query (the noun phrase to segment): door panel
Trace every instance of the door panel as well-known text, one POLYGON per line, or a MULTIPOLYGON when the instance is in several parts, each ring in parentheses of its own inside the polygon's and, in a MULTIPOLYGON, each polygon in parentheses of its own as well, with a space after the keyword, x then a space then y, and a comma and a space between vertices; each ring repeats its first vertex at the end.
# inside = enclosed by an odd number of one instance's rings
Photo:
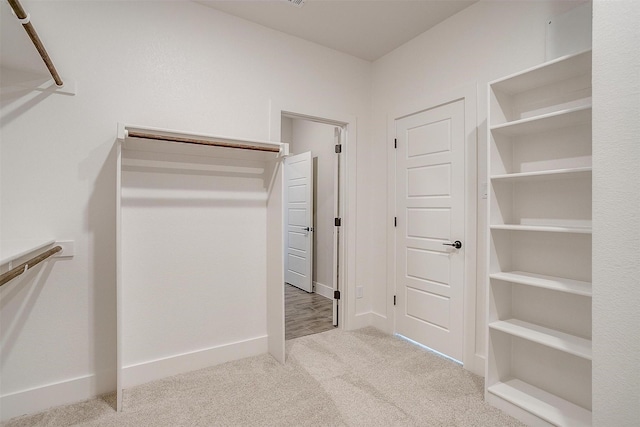
POLYGON ((450 179, 451 172, 450 165, 446 164, 442 165, 424 166, 407 169, 407 178, 406 197, 425 197, 446 196, 450 195, 451 190, 450 179))
POLYGON ((396 153, 396 208, 397 216, 396 241, 396 332, 455 359, 462 360, 463 348, 463 313, 464 249, 457 249, 442 244, 464 239, 464 101, 460 100, 424 111, 396 121, 397 148, 396 153))
POLYGON ((407 153, 408 157, 413 157, 428 154, 434 154, 440 152, 446 152, 450 151, 450 120, 443 120, 443 121, 427 124, 408 130, 407 153))
POLYGON ((449 298, 443 296, 435 293, 426 292, 409 287, 407 287, 407 315, 413 317, 417 320, 427 323, 430 326, 440 327, 447 330, 449 326, 450 309, 450 302, 449 298))
MULTIPOLYGON (((288 208, 288 225, 298 227, 303 229, 307 226, 308 222, 308 215, 309 213, 307 208, 288 208)), ((298 206, 305 203, 307 201, 303 200, 296 202, 289 202, 290 204, 294 204, 298 206)), ((304 230, 294 230, 294 232, 300 232, 304 230)))
POLYGON ((418 208, 407 208, 407 236, 413 238, 436 239, 446 240, 450 235, 450 209, 418 208))
POLYGON ((306 199, 306 185, 295 185, 290 187, 288 193, 288 201, 296 203, 303 203, 306 199))
POLYGON ((310 151, 302 154, 286 157, 284 164, 285 200, 284 200, 286 216, 285 221, 285 282, 295 286, 308 292, 312 292, 313 230, 313 165, 310 151))
POLYGON ((448 286, 450 279, 450 271, 451 267, 448 255, 438 252, 434 252, 418 249, 411 249, 407 248, 407 260, 406 273, 408 279, 417 279, 440 283, 448 286))

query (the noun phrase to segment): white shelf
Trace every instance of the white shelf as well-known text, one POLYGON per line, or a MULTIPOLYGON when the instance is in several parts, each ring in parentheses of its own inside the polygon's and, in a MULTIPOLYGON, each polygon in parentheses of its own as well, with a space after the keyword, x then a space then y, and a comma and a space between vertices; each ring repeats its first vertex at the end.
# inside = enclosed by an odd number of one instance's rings
POLYGON ((495 134, 499 134, 511 136, 524 135, 538 132, 542 132, 590 122, 592 111, 591 105, 586 105, 572 108, 528 118, 513 121, 492 126, 490 131, 495 134))
POLYGON ((510 224, 501 224, 499 225, 491 225, 489 229, 494 230, 521 231, 546 232, 565 233, 582 234, 592 234, 592 227, 583 227, 555 226, 520 225, 510 224))
POLYGON ((503 272, 490 274, 489 278, 505 281, 512 283, 542 288, 562 292, 590 297, 592 296, 592 283, 581 281, 557 277, 543 275, 519 271, 512 271, 510 272, 503 272))
POLYGON ((557 396, 540 389, 518 379, 512 379, 505 382, 500 382, 487 388, 487 391, 527 411, 552 424, 559 426, 577 427, 592 426, 592 415, 590 411, 557 396))
POLYGON ((525 92, 534 89, 582 75, 591 73, 591 68, 592 54, 590 50, 576 54, 568 55, 548 62, 500 79, 490 83, 493 89, 509 94, 513 94, 525 92))
POLYGON ((578 168, 572 168, 540 171, 494 175, 489 178, 493 181, 507 182, 514 181, 538 181, 574 178, 590 177, 592 172, 592 167, 580 167, 578 168))
POLYGON ((55 239, 41 239, 35 240, 4 240, 0 241, 0 265, 4 265, 31 253, 39 250, 55 243, 55 239))
POLYGON ((508 319, 510 320, 497 321, 489 324, 490 328, 552 348, 589 360, 592 358, 592 345, 591 341, 586 339, 516 319, 508 319))

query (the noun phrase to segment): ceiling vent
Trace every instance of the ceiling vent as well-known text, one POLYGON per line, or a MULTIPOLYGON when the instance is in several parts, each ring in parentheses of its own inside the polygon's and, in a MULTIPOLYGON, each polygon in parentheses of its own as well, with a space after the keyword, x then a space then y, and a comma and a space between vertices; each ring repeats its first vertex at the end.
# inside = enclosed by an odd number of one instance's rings
POLYGON ((306 0, 282 0, 292 5, 297 7, 301 7, 304 5, 305 1, 306 0))

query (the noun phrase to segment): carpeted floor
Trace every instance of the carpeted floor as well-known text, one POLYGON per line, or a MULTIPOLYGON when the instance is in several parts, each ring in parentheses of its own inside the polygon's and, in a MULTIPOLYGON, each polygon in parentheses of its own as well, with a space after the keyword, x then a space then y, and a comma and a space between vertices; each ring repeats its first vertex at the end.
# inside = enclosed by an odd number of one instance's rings
POLYGON ((267 354, 232 362, 150 383, 125 391, 123 413, 113 411, 114 395, 56 408, 40 414, 13 419, 2 425, 6 427, 31 426, 328 426, 522 426, 518 422, 483 401, 483 379, 466 371, 456 364, 395 337, 384 334, 372 327, 350 332, 334 330, 287 341, 288 361, 282 366, 267 354))

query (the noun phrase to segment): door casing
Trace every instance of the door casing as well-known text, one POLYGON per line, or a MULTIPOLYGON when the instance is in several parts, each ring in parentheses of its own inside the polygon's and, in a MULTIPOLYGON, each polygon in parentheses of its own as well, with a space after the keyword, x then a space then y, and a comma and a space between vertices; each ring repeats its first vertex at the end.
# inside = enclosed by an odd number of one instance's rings
MULTIPOLYGON (((356 164, 357 134, 356 117, 338 109, 324 110, 311 100, 309 102, 292 104, 271 99, 270 104, 270 140, 279 141, 281 137, 281 120, 283 116, 298 119, 309 120, 335 126, 342 128, 342 154, 340 188, 340 217, 342 218, 341 235, 339 246, 339 256, 340 274, 339 278, 340 302, 338 310, 339 328, 347 330, 357 329, 369 325, 369 316, 356 315, 355 296, 355 274, 356 228, 354 223, 356 216, 356 164)), ((282 298, 284 300, 284 288, 282 298)))

